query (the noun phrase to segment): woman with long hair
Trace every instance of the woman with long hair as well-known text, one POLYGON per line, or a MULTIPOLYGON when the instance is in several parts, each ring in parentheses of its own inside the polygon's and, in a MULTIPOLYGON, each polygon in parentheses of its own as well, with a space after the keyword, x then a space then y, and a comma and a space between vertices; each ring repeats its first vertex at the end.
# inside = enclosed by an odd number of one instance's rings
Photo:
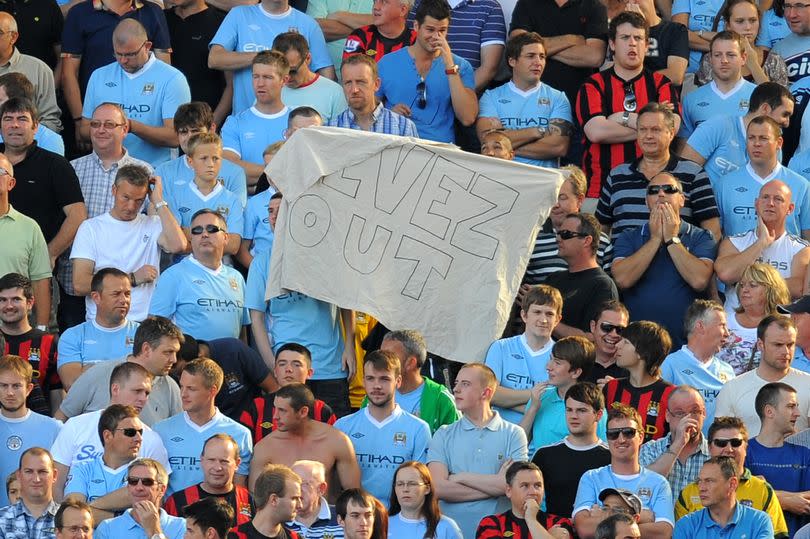
POLYGON ((756 351, 757 329, 759 322, 767 316, 776 313, 777 305, 790 303, 790 294, 783 278, 771 265, 763 263, 753 263, 744 270, 735 288, 739 303, 732 312, 727 312, 729 337, 717 357, 731 365, 737 376, 758 367, 761 353, 756 351))
MULTIPOLYGON (((775 82, 788 87, 788 75, 785 61, 778 54, 756 47, 756 41, 762 27, 762 13, 757 3, 753 0, 727 0, 720 12, 717 21, 722 20, 726 30, 731 30, 741 35, 744 39, 747 60, 742 70, 743 78, 756 84, 760 84, 764 82, 775 82)), ((713 78, 709 52, 703 55, 699 69, 694 79, 699 86, 710 82, 713 78)))
POLYGON ((441 514, 431 475, 426 465, 416 461, 409 461, 400 465, 395 472, 389 509, 388 539, 462 539, 461 531, 455 521, 441 514))

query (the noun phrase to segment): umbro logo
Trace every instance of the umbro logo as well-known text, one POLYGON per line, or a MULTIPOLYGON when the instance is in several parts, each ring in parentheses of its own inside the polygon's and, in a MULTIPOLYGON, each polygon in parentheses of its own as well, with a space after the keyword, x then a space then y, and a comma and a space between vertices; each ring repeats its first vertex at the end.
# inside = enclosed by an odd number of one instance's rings
POLYGON ((181 442, 185 439, 179 436, 174 436, 176 437, 171 438, 171 441, 176 442, 181 442))
POLYGON ((202 285, 206 284, 206 281, 201 279, 191 281, 195 284, 202 285))
POLYGON ((511 354, 511 356, 515 359, 522 359, 523 357, 522 355, 518 354, 511 354))
POLYGON ((499 99, 498 102, 502 104, 507 104, 511 103, 511 100, 507 99, 499 99))
POLYGON ((741 186, 736 188, 735 187, 735 191, 742 193, 746 192, 749 190, 745 187, 741 186))
POLYGON ((688 369, 686 369, 681 372, 684 374, 690 376, 694 374, 694 372, 688 369))
POLYGON ((105 481, 102 479, 94 479, 90 482, 97 484, 103 483, 105 481))
POLYGON ((354 438, 359 439, 365 437, 365 436, 363 433, 357 432, 350 435, 354 438))
POLYGON ((190 208, 188 207, 182 207, 178 208, 178 211, 182 213, 186 213, 190 211, 190 208))
POLYGON ((710 103, 708 102, 699 102, 697 105, 700 107, 705 107, 709 106, 710 103))
POLYGON ((113 82, 107 82, 106 84, 105 82, 105 86, 112 88, 117 86, 117 83, 113 82))

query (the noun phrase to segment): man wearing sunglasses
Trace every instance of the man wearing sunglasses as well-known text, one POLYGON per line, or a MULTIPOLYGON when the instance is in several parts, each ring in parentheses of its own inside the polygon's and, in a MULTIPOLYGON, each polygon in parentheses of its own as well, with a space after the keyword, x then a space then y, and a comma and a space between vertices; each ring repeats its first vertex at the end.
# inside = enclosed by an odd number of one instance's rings
POLYGON ((639 521, 639 526, 644 537, 670 537, 674 524, 672 493, 668 482, 663 476, 640 465, 638 455, 644 438, 641 419, 636 410, 623 404, 615 404, 608 412, 607 432, 608 444, 611 455, 610 465, 585 472, 580 481, 573 512, 573 520, 578 536, 583 539, 593 539, 596 528, 601 521, 610 516, 610 512, 599 504, 599 495, 605 488, 622 488, 638 496, 642 503, 642 509, 639 521))
POLYGON ((662 325, 669 331, 674 347, 680 347, 682 343, 683 318, 690 304, 701 295, 708 285, 713 272, 713 263, 716 253, 716 242, 711 233, 683 221, 679 211, 684 207, 685 199, 681 182, 669 172, 662 172, 651 178, 647 189, 646 204, 650 211, 647 223, 642 226, 625 230, 614 239, 613 277, 634 320, 650 320, 662 325), (659 301, 663 290, 667 291, 666 301, 659 301))
POLYGON ((277 35, 273 41, 273 49, 284 54, 290 66, 289 77, 281 92, 281 101, 292 110, 300 106, 311 106, 319 112, 325 122, 335 117, 346 108, 347 104, 341 86, 334 81, 311 71, 310 66, 312 58, 308 44, 305 38, 298 32, 290 31, 277 35))
POLYGON ((622 339, 621 334, 628 324, 629 320, 629 314, 626 307, 620 301, 612 300, 596 307, 593 312, 590 324, 590 332, 593 337, 596 355, 594 365, 590 372, 584 375, 581 380, 603 385, 613 378, 628 378, 628 371, 616 365, 616 358, 617 346, 622 339))
POLYGON ((163 497, 168 479, 165 469, 159 462, 146 458, 139 458, 129 464, 126 477, 127 488, 131 509, 127 509, 122 515, 102 522, 95 531, 95 539, 183 539, 186 530, 186 519, 168 515, 161 507, 163 497))
POLYGON ((126 482, 127 467, 139 454, 143 439, 144 427, 139 418, 139 411, 130 406, 114 404, 105 409, 99 419, 98 428, 102 441, 103 453, 95 458, 78 463, 71 467, 64 491, 65 497, 90 503, 94 519, 97 523, 115 516, 113 512, 100 509, 93 504, 98 499, 104 506, 120 510, 129 507, 129 500, 124 487, 126 482))
POLYGON ((198 338, 212 339, 229 337, 238 338, 244 334, 243 326, 250 323, 245 305, 245 283, 243 277, 236 270, 222 263, 228 236, 225 220, 218 212, 208 209, 201 209, 195 213, 191 220, 190 227, 192 256, 187 257, 164 272, 157 284, 149 310, 151 314, 173 318, 182 331, 198 338))
MULTIPOLYGON (((709 454, 713 457, 723 456, 733 458, 740 473, 736 493, 737 501, 754 509, 762 510, 770 517, 774 532, 774 537, 781 539, 788 537, 788 531, 781 505, 771 486, 762 478, 752 475, 751 471, 744 466, 747 452, 748 433, 742 420, 736 417, 717 417, 708 430, 709 454)), ((680 519, 686 515, 701 510, 703 506, 697 481, 686 486, 676 498, 675 509, 676 519, 680 519)))

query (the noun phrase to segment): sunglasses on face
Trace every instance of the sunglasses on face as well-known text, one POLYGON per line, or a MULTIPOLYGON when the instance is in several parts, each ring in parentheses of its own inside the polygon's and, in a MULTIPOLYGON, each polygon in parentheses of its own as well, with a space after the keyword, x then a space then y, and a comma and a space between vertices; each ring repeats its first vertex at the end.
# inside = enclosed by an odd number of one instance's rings
POLYGON ((133 438, 137 435, 142 435, 144 431, 143 429, 129 428, 120 428, 115 430, 120 431, 127 437, 133 438))
POLYGON ((193 227, 190 231, 192 235, 201 235, 204 231, 210 233, 208 234, 213 234, 221 231, 226 233, 226 230, 215 225, 209 224, 204 226, 200 225, 193 227))
POLYGON ((739 438, 723 439, 718 439, 716 438, 711 441, 716 447, 720 448, 724 448, 730 443, 733 448, 739 448, 743 444, 743 440, 739 438))
POLYGON ((677 186, 669 184, 663 185, 652 185, 647 188, 647 195, 657 195, 662 191, 666 194, 673 194, 680 193, 680 190, 677 186))
POLYGON ((620 336, 627 326, 616 325, 604 322, 600 324, 600 329, 605 333, 610 333, 614 331, 620 336))
POLYGON ((631 439, 637 436, 638 432, 636 429, 628 427, 625 428, 607 429, 606 433, 608 440, 614 441, 618 439, 620 435, 627 439, 631 439))
POLYGON ((426 97, 426 86, 425 81, 421 81, 417 84, 416 88, 418 101, 417 102, 417 106, 421 109, 427 108, 426 107, 427 102, 426 97))
POLYGON ((590 236, 587 234, 573 231, 569 230, 560 230, 555 233, 559 237, 563 240, 568 240, 577 237, 583 238, 590 236))
POLYGON ((131 486, 136 486, 139 482, 146 487, 150 487, 154 486, 157 482, 154 478, 132 477, 127 477, 127 483, 131 486))

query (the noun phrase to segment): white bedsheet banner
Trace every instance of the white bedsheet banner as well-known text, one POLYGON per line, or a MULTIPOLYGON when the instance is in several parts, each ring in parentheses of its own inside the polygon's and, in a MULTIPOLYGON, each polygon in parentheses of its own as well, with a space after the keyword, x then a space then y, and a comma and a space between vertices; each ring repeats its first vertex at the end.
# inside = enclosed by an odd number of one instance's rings
POLYGON ((559 172, 463 152, 451 146, 413 139, 334 128, 309 128, 297 131, 267 166, 267 174, 285 195, 277 223, 266 295, 268 299, 290 290, 372 315, 390 328, 420 330, 432 352, 462 362, 482 361, 490 343, 501 335, 530 256, 537 232, 555 201, 563 177, 559 172))

